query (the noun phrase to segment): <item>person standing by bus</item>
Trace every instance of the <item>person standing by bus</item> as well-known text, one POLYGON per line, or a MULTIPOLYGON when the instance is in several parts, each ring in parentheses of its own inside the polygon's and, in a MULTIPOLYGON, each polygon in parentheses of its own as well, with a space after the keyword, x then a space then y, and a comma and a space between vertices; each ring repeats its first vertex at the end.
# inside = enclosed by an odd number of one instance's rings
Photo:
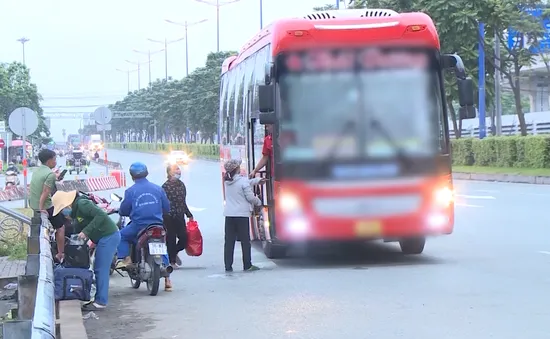
POLYGON ((262 151, 262 158, 258 162, 254 170, 250 174, 250 178, 255 177, 258 172, 267 165, 271 159, 271 174, 272 176, 274 167, 273 162, 273 150, 272 131, 273 125, 266 125, 267 133, 264 139, 262 151))

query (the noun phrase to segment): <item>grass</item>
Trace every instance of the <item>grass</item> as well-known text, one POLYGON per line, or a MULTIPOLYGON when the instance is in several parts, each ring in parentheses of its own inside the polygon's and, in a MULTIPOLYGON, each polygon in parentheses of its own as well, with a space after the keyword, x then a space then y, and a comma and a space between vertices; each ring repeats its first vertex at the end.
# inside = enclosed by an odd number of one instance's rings
MULTIPOLYGON (((8 257, 12 260, 22 260, 26 259, 27 253, 27 243, 28 225, 24 224, 21 230, 18 229, 15 224, 10 223, 9 225, 0 225, 8 229, 2 229, 2 239, 0 239, 0 256, 8 257)), ((31 218, 33 214, 32 209, 19 208, 15 208, 16 211, 31 218)), ((7 217, 5 214, 0 213, 0 221, 7 217)))
POLYGON ((453 166, 453 171, 456 172, 470 173, 483 174, 507 174, 514 175, 537 176, 550 176, 550 168, 517 168, 495 167, 473 166, 453 166))

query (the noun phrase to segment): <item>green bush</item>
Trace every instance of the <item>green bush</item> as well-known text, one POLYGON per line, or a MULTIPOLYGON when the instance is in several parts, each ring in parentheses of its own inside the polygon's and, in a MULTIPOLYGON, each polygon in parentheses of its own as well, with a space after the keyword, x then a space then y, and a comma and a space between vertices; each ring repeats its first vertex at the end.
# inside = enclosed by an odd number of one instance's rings
POLYGON ((550 168, 550 136, 508 136, 504 137, 488 137, 484 139, 463 138, 452 140, 452 153, 453 165, 460 166, 512 167, 517 168, 550 168))
MULTIPOLYGON (((142 142, 131 142, 129 143, 125 143, 126 149, 144 152, 161 153, 167 153, 173 150, 182 150, 187 152, 191 157, 209 159, 219 159, 220 153, 219 145, 215 144, 199 144, 177 143, 157 143, 155 148, 155 144, 142 142)), ((123 149, 123 143, 108 143, 106 148, 123 149)))

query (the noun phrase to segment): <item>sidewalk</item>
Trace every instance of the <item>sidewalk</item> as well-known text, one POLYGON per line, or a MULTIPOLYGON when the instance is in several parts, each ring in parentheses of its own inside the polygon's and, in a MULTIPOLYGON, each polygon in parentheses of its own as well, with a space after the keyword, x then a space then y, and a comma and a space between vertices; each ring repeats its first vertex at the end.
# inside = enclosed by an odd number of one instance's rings
MULTIPOLYGON (((7 257, 0 257, 0 278, 15 277, 25 274, 25 264, 26 264, 24 260, 11 260, 7 257)), ((1 290, 4 286, 0 286, 1 290)))

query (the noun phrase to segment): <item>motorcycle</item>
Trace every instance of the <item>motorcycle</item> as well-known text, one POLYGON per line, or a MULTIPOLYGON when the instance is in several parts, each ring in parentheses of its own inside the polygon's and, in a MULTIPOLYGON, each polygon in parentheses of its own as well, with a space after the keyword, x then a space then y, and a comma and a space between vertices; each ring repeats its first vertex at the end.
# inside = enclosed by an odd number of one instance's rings
POLYGON ((17 172, 16 172, 12 170, 8 170, 5 174, 5 185, 6 189, 10 188, 11 187, 16 187, 20 185, 20 181, 17 172))
MULTIPOLYGON (((163 262, 163 256, 167 255, 167 250, 165 238, 166 234, 163 224, 151 224, 137 234, 137 244, 130 244, 130 255, 132 260, 132 264, 122 270, 127 272, 130 279, 131 285, 134 289, 138 289, 143 281, 146 284, 149 295, 154 296, 158 294, 161 278, 170 276, 168 275, 173 272, 173 267, 169 265, 165 266, 163 262)), ((112 194, 113 199, 115 197, 121 202, 122 198, 116 194, 112 194)), ((121 220, 120 225, 121 228, 125 227, 124 220, 121 220)))

